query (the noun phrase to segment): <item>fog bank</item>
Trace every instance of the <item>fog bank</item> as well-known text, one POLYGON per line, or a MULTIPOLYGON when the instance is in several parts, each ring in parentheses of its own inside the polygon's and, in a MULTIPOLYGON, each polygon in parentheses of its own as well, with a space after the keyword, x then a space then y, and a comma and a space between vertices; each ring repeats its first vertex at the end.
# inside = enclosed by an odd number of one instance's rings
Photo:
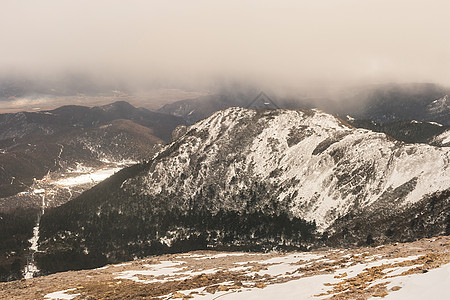
POLYGON ((120 83, 131 89, 162 88, 209 89, 228 81, 245 81, 253 85, 266 86, 275 90, 290 90, 328 86, 332 87, 359 84, 387 82, 433 82, 450 86, 450 17, 450 2, 442 0, 422 1, 353 0, 291 1, 218 1, 204 0, 182 1, 115 0, 41 1, 4 0, 0 12, 0 34, 2 41, 0 52, 0 73, 26 75, 54 80, 71 72, 87 74, 99 82, 120 83))

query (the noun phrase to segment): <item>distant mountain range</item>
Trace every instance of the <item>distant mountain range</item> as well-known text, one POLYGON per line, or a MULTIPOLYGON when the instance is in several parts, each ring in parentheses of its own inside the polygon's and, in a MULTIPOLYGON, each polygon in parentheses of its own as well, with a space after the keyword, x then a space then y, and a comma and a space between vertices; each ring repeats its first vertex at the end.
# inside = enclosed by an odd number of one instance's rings
MULTIPOLYGON (((367 86, 348 89, 331 95, 318 97, 312 96, 281 98, 272 97, 280 108, 318 108, 330 113, 343 116, 349 115, 356 119, 371 120, 378 123, 385 123, 414 120, 421 121, 433 121, 446 125, 450 125, 450 109, 449 90, 438 85, 425 83, 418 84, 388 84, 367 86)), ((191 124, 210 116, 213 112, 231 107, 247 107, 255 98, 257 92, 248 90, 237 93, 236 91, 224 92, 195 99, 182 100, 164 106, 158 111, 182 117, 191 124)))
POLYGON ((81 106, 64 106, 50 111, 24 112, 9 114, 0 114, 0 197, 8 196, 21 191, 32 183, 33 178, 40 179, 48 172, 70 167, 75 167, 77 162, 87 165, 98 165, 102 159, 117 160, 138 160, 151 157, 151 150, 154 145, 163 144, 171 140, 171 134, 174 128, 185 123, 183 119, 178 117, 150 111, 142 108, 136 108, 126 102, 116 102, 111 104, 92 108, 81 106))
POLYGON ((59 205, 68 201, 95 184, 99 178, 105 178, 124 165, 150 159, 165 144, 171 140, 171 133, 177 126, 185 124, 184 120, 178 117, 134 107, 126 102, 116 102, 111 104, 92 108, 81 106, 65 106, 49 111, 27 112, 0 114, 0 241, 0 280, 8 280, 21 278, 28 253, 29 240, 33 234, 33 228, 44 210, 59 205))
POLYGON ((195 99, 184 100, 165 105, 159 111, 184 118, 188 124, 192 124, 210 116, 213 112, 231 107, 241 107, 246 108, 255 103, 260 106, 251 108, 264 108, 268 105, 272 108, 318 108, 338 116, 353 126, 386 133, 398 140, 410 143, 427 143, 435 145, 442 145, 436 137, 450 130, 450 100, 448 96, 450 91, 438 85, 425 83, 417 84, 390 84, 366 86, 347 90, 328 97, 309 97, 272 99, 264 93, 257 94, 253 91, 225 93, 206 96, 195 99), (268 99, 268 104, 264 104, 264 99, 268 99))
POLYGON ((102 125, 117 119, 124 119, 132 121, 137 124, 150 128, 154 131, 154 135, 166 141, 170 141, 173 128, 180 124, 184 124, 184 121, 178 117, 155 112, 142 108, 137 108, 124 101, 120 101, 110 104, 96 107, 74 106, 75 105, 64 106, 50 111, 28 112, 22 112, 10 114, 0 114, 0 124, 1 128, 0 135, 1 140, 12 138, 22 137, 28 135, 48 135, 66 131, 75 128, 90 128, 102 125))
POLYGON ((412 120, 423 121, 431 121, 441 123, 446 125, 450 125, 450 100, 447 98, 450 93, 448 89, 442 87, 434 84, 420 84, 394 84, 374 86, 357 91, 344 97, 344 104, 337 114, 349 114, 358 119, 367 119, 372 120, 378 123, 383 123, 412 120), (347 101, 351 105, 350 109, 345 103, 347 101), (355 107, 353 113, 351 107, 355 107))
POLYGON ((425 143, 437 146, 446 146, 450 143, 446 141, 445 136, 450 134, 450 125, 443 125, 439 123, 426 121, 420 122, 415 120, 409 121, 399 121, 384 123, 377 123, 371 120, 367 120, 355 119, 350 117, 346 117, 345 120, 354 127, 368 129, 377 132, 382 132, 400 141, 408 143, 425 143))

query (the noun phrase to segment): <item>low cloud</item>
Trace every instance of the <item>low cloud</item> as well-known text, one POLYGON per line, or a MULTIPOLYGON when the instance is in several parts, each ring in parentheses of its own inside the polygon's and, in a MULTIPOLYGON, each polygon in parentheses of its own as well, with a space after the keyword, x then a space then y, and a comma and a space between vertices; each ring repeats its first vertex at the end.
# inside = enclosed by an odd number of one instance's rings
POLYGON ((75 1, 27 1, 5 0, 0 13, 0 32, 2 47, 0 51, 0 73, 32 76, 39 79, 56 80, 68 73, 87 74, 97 82, 125 86, 130 89, 156 89, 160 88, 209 89, 228 81, 247 82, 252 85, 283 91, 340 87, 348 85, 397 81, 404 82, 434 82, 450 86, 450 22, 448 17, 449 1, 386 1, 327 0, 317 1, 209 1, 146 1, 142 0, 124 1, 113 0, 75 1))

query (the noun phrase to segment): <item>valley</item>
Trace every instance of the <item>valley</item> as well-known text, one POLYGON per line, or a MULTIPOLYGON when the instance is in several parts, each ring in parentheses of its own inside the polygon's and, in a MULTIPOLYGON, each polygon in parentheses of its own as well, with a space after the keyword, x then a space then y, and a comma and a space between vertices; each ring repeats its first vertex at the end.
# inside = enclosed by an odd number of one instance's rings
POLYGON ((77 197, 82 193, 126 166, 150 158, 167 142, 162 139, 170 139, 170 133, 176 126, 185 122, 175 117, 167 116, 136 108, 125 102, 117 102, 106 106, 90 108, 79 106, 66 106, 55 110, 30 113, 25 112, 0 115, 1 131, 0 152, 0 228, 2 232, 2 243, 0 251, 0 280, 20 279, 24 276, 30 277, 37 273, 37 269, 34 265, 34 256, 39 248, 39 227, 41 218, 47 210, 61 205, 77 197))

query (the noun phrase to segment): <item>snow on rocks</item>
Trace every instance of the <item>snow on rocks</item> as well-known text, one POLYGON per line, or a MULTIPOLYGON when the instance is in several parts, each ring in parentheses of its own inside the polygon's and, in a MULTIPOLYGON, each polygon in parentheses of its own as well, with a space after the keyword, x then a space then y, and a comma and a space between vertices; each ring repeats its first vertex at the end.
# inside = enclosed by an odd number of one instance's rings
POLYGON ((67 294, 67 292, 70 292, 76 290, 75 288, 71 288, 73 289, 68 289, 51 293, 48 294, 44 296, 44 299, 52 300, 56 300, 69 299, 67 300, 73 299, 79 295, 80 295, 79 293, 71 294, 67 294))
POLYGON ((237 253, 204 251, 158 256, 91 270, 73 271, 30 279, 31 280, 0 283, 0 299, 29 299, 46 297, 43 299, 131 299, 135 298, 184 299, 190 298, 200 300, 225 299, 309 299, 364 299, 384 297, 388 299, 422 299, 426 296, 442 299, 448 298, 448 285, 450 281, 450 236, 444 236, 431 239, 425 239, 411 243, 385 245, 371 248, 333 249, 310 252, 276 253, 237 253))
POLYGON ((34 253, 38 251, 39 230, 39 220, 36 225, 33 228, 33 237, 28 240, 31 244, 31 245, 29 249, 32 254, 32 255, 27 262, 27 264, 25 267, 24 274, 24 278, 27 279, 33 278, 34 274, 35 274, 40 271, 34 263, 33 258, 34 253))
POLYGON ((200 193, 202 188, 214 184, 220 199, 214 207, 219 210, 221 204, 228 209, 234 204, 238 210, 239 204, 231 198, 253 183, 260 182, 276 189, 269 191, 281 202, 289 199, 289 213, 308 221, 315 221, 319 230, 324 230, 334 222, 339 215, 345 215, 355 207, 362 209, 382 199, 388 198, 390 194, 400 207, 415 203, 436 192, 443 191, 450 188, 450 149, 420 144, 405 144, 388 137, 384 134, 351 127, 335 117, 318 110, 288 110, 258 111, 239 108, 231 108, 217 113, 188 128, 184 136, 168 146, 164 154, 154 160, 148 172, 126 181, 122 186, 132 194, 153 195, 160 193, 176 193, 186 200, 200 193), (398 199, 394 192, 398 188, 408 190, 398 199))
POLYGON ((33 194, 41 194, 45 193, 45 189, 34 189, 33 192, 33 194))

